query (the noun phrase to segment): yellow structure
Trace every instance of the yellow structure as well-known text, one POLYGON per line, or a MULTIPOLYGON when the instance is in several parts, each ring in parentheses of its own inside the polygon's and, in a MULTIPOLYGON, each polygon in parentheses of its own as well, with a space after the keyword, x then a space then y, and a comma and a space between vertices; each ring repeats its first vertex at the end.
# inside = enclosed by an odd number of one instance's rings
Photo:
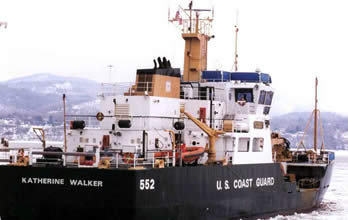
POLYGON ((185 81, 201 81, 201 72, 207 69, 207 45, 210 38, 206 35, 197 33, 183 33, 182 36, 184 38, 185 42, 184 66, 183 79, 185 81))
POLYGON ((147 76, 147 78, 151 78, 148 81, 140 79, 142 76, 137 75, 136 86, 132 88, 135 90, 131 94, 133 95, 144 95, 144 93, 147 93, 147 95, 152 96, 166 97, 173 98, 179 98, 180 96, 180 78, 178 77, 161 75, 157 74, 154 74, 152 75, 147 76))
POLYGON ((180 70, 177 68, 171 68, 167 63, 168 61, 164 58, 162 62, 159 57, 160 64, 166 63, 167 66, 160 66, 159 68, 155 67, 151 69, 138 69, 136 77, 136 84, 132 86, 128 92, 123 95, 140 96, 146 95, 149 96, 153 96, 173 98, 180 98, 180 70))
POLYGON ((177 11, 175 17, 168 20, 171 22, 177 22, 182 28, 182 36, 185 41, 184 62, 183 81, 201 81, 201 77, 202 71, 207 70, 207 59, 208 41, 215 36, 210 35, 211 24, 213 20, 213 11, 209 9, 193 9, 192 6, 192 2, 191 2, 188 9, 183 9, 180 7, 181 10, 177 11), (204 18, 201 18, 200 15, 207 12, 211 14, 204 18), (188 18, 184 19, 182 18, 181 14, 188 18), (195 15, 193 19, 193 14, 195 15))
POLYGON ((197 119, 187 112, 184 111, 184 108, 182 108, 181 107, 180 112, 184 114, 193 122, 204 132, 208 135, 209 139, 208 158, 207 164, 211 164, 217 162, 216 159, 216 150, 215 145, 219 135, 226 133, 224 131, 216 130, 213 129, 208 126, 204 123, 197 119))

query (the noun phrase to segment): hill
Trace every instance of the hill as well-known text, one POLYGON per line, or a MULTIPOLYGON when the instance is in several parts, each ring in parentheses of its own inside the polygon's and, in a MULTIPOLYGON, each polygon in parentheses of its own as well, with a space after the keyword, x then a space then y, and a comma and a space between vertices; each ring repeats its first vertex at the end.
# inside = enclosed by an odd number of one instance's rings
MULTIPOLYGON (((321 115, 324 138, 325 147, 332 149, 348 149, 348 117, 343 116, 336 113, 328 112, 322 112, 321 115)), ((294 112, 288 114, 277 116, 272 118, 271 125, 272 130, 279 132, 291 142, 292 147, 297 147, 297 146, 302 138, 307 124, 310 118, 311 114, 310 112, 294 112)), ((314 138, 313 136, 314 124, 313 119, 304 138, 305 146, 312 147, 314 138)), ((318 143, 321 144, 320 129, 320 124, 318 124, 318 143)))

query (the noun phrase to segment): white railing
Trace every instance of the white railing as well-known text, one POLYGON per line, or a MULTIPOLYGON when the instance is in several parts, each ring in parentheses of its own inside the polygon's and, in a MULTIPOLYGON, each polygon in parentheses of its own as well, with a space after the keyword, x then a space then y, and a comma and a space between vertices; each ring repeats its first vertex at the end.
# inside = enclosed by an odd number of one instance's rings
POLYGON ((134 95, 138 95, 140 93, 144 93, 146 95, 150 95, 151 92, 153 92, 153 83, 151 82, 137 82, 137 83, 128 89, 128 93, 130 96, 134 95))
MULTIPOLYGON (((192 93, 188 94, 181 94, 180 97, 182 99, 187 99, 204 100, 210 100, 209 93, 209 91, 205 92, 206 91, 192 91, 192 93)), ((227 99, 227 96, 224 94, 218 93, 212 94, 213 97, 211 98, 215 101, 223 101, 227 99)), ((185 89, 184 90, 185 92, 185 89)))
POLYGON ((50 157, 43 157, 46 156, 62 156, 62 159, 57 159, 57 162, 61 161, 63 166, 71 167, 92 168, 100 167, 101 160, 108 160, 110 163, 110 168, 123 168, 150 167, 155 168, 157 161, 163 160, 163 167, 176 166, 176 151, 156 151, 148 152, 147 157, 143 157, 136 153, 123 153, 119 151, 100 151, 100 148, 96 148, 95 152, 59 152, 35 151, 35 148, 28 147, 24 148, 18 147, 0 147, 0 165, 20 165, 24 166, 36 164, 45 164, 45 161, 41 162, 37 159, 46 159, 50 157), (130 159, 125 158, 125 154, 131 154, 130 159), (75 157, 69 162, 67 162, 69 157, 75 157), (164 156, 155 156, 156 153, 160 153, 164 156), (93 159, 87 161, 85 157, 89 157, 93 159), (28 158, 27 162, 24 162, 24 158, 28 158))

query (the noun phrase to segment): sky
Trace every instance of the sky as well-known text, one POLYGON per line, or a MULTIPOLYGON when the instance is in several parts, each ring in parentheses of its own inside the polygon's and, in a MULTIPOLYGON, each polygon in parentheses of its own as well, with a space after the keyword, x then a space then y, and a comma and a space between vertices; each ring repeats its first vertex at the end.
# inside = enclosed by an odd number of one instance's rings
MULTIPOLYGON (((183 68, 184 44, 179 29, 168 21, 168 8, 171 9, 172 17, 179 5, 187 7, 189 0, 129 0, 125 1, 105 0, 0 0, 0 21, 8 21, 8 29, 0 28, 0 81, 38 73, 50 73, 60 75, 82 77, 104 82, 109 80, 109 70, 106 65, 112 65, 111 82, 135 81, 136 68, 149 68, 153 66, 152 60, 159 56, 165 56, 171 60, 172 66, 183 68)), ((213 26, 214 39, 209 42, 208 55, 208 69, 231 70, 234 57, 234 29, 237 11, 239 30, 238 41, 239 71, 253 71, 258 67, 263 72, 271 74, 275 91, 273 115, 295 111, 312 111, 314 103, 314 85, 315 77, 319 78, 319 106, 322 111, 331 111, 348 115, 348 104, 345 100, 348 93, 348 71, 346 67, 348 48, 348 2, 341 0, 197 0, 193 2, 194 8, 214 8, 215 14, 213 26)))

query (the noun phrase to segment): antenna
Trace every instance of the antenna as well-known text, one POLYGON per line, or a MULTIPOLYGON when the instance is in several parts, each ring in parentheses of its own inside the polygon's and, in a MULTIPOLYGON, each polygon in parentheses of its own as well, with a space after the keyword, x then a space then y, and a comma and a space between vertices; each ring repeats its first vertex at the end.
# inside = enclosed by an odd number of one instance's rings
POLYGON ((234 58, 235 56, 234 65, 234 71, 237 72, 238 70, 238 52, 237 48, 238 44, 237 39, 238 41, 238 33, 239 29, 238 26, 238 19, 239 13, 237 9, 236 14, 236 23, 234 27, 235 29, 235 53, 234 58))
POLYGON ((109 69, 109 83, 111 83, 111 75, 112 69, 114 66, 110 64, 111 65, 107 65, 107 66, 109 69))
POLYGON ((174 17, 170 18, 170 9, 168 9, 168 21, 181 27, 182 34, 197 33, 209 36, 209 37, 213 37, 210 33, 212 27, 212 23, 214 18, 214 9, 203 9, 193 8, 193 2, 191 1, 188 6, 188 8, 183 8, 183 7, 179 5, 174 17))
MULTIPOLYGON (((192 0, 186 9, 179 5, 174 17, 167 20, 180 28, 182 33, 182 37, 185 41, 184 62, 183 81, 200 81, 202 72, 207 69, 207 59, 208 41, 215 36, 210 33, 212 27, 213 17, 213 13, 214 13, 212 9, 204 9, 194 8, 192 0)), ((168 13, 169 17, 170 15, 169 11, 168 13)))

